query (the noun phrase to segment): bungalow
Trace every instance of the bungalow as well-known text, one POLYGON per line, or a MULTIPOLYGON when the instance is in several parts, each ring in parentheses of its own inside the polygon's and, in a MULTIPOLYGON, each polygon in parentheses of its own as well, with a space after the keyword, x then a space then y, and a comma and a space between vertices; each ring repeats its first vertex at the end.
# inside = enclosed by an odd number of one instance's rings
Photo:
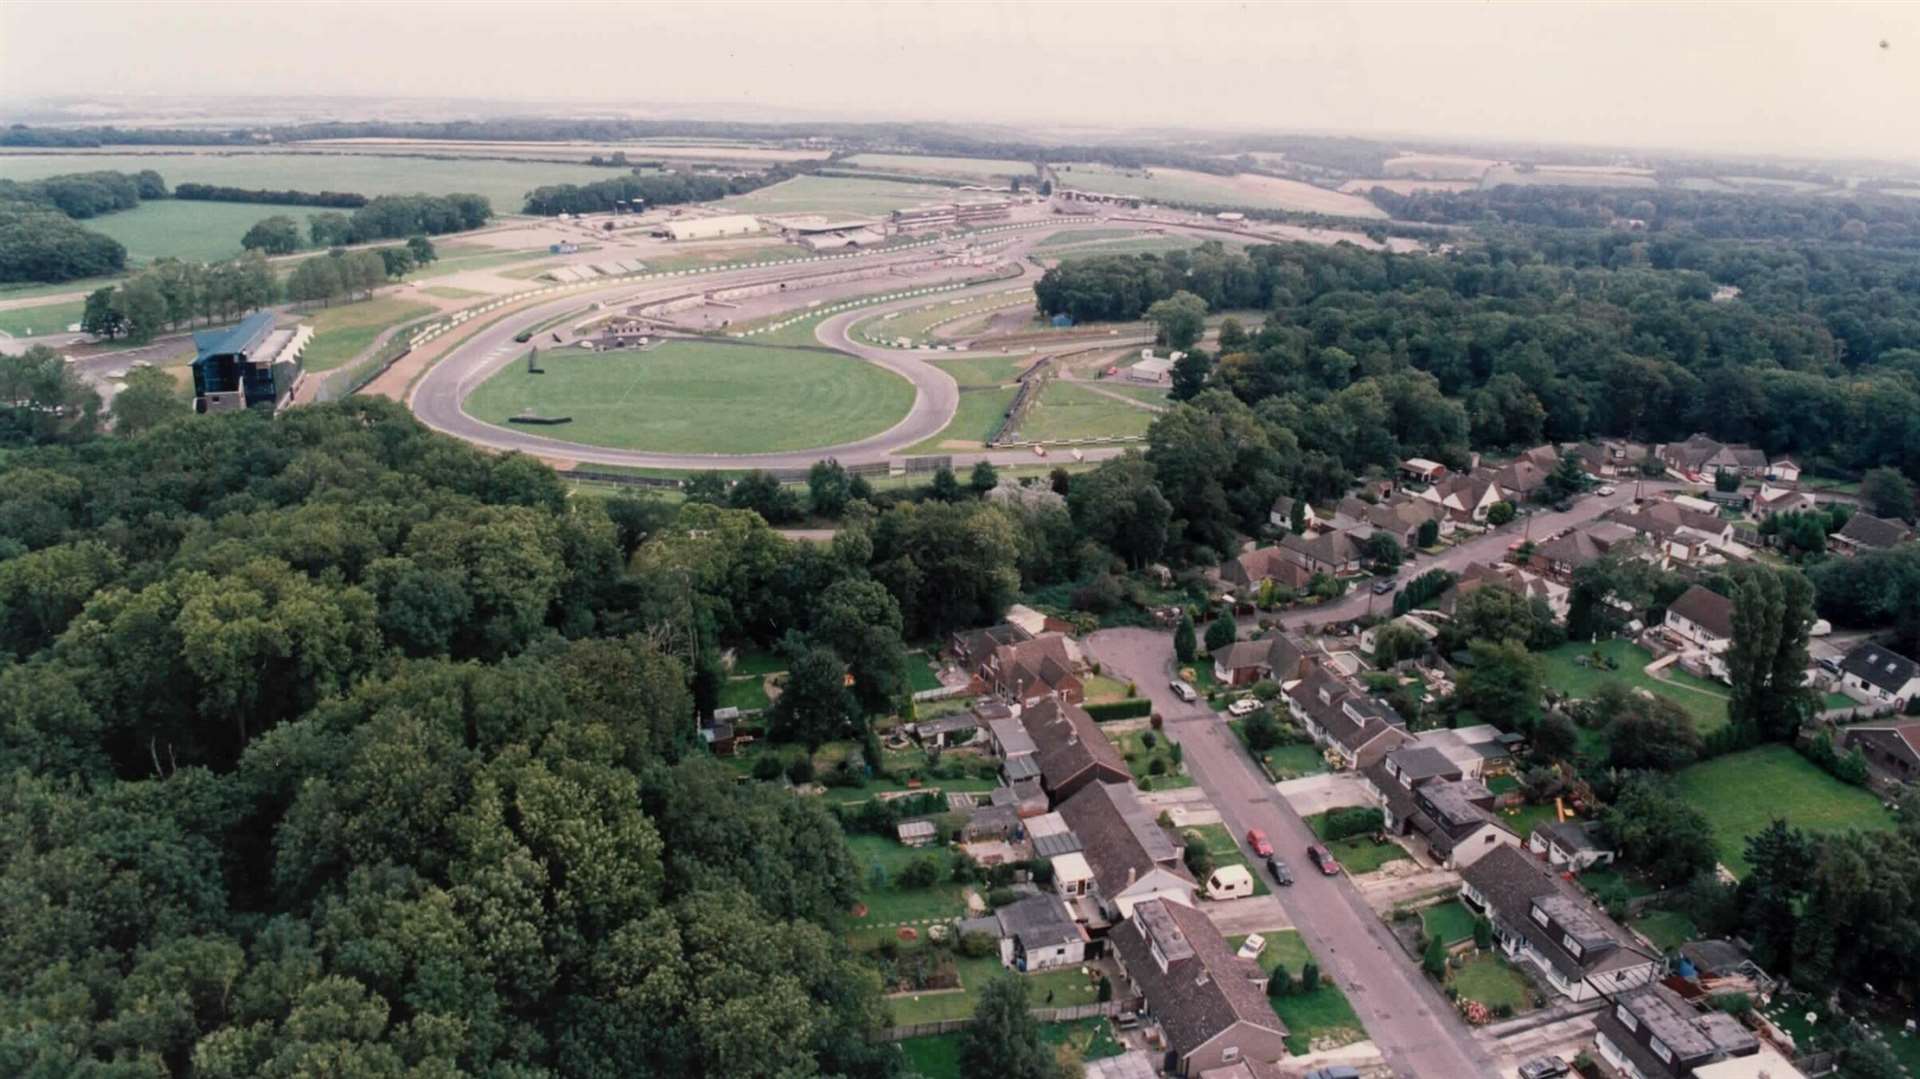
POLYGON ((1444 754, 1432 747, 1411 744, 1389 752, 1363 770, 1364 785, 1383 810, 1385 831, 1404 836, 1412 828, 1412 818, 1417 808, 1412 795, 1414 789, 1427 783, 1457 781, 1464 778, 1460 767, 1444 754))
POLYGON ((1757 478, 1764 474, 1768 466, 1766 455, 1759 449, 1741 444, 1724 444, 1703 434, 1697 433, 1684 442, 1664 444, 1656 448, 1655 455, 1669 470, 1695 482, 1711 478, 1724 469, 1746 478, 1757 478))
POLYGON ((1614 521, 1648 538, 1665 557, 1683 561, 1700 561, 1715 551, 1723 550, 1733 542, 1733 523, 1715 513, 1701 511, 1676 502, 1653 502, 1639 509, 1618 511, 1613 516, 1614 521))
POLYGON ((1455 521, 1461 523, 1484 524, 1492 506, 1508 498, 1492 472, 1481 469, 1464 476, 1452 476, 1436 483, 1419 493, 1418 497, 1436 503, 1446 510, 1455 521))
POLYGON ((1869 723, 1843 728, 1840 741, 1842 748, 1859 750, 1869 763, 1904 781, 1911 781, 1920 775, 1920 720, 1902 720, 1885 723, 1869 723))
POLYGON ((1693 585, 1669 606, 1664 619, 1665 628, 1682 641, 1717 656, 1730 645, 1733 629, 1734 601, 1698 585, 1693 585))
POLYGON ((1555 461, 1544 466, 1527 459, 1517 460, 1494 472, 1494 479, 1512 499, 1529 499, 1545 485, 1555 461))
POLYGON ((1850 516, 1840 531, 1829 537, 1829 546, 1836 553, 1850 556, 1865 551, 1889 549, 1913 538, 1913 532, 1903 522, 1880 518, 1861 512, 1857 512, 1850 516))
POLYGON ((914 724, 911 728, 913 735, 926 747, 939 749, 966 744, 974 740, 979 731, 978 718, 969 712, 961 712, 914 724))
POLYGON ((1633 542, 1637 535, 1635 531, 1620 523, 1600 522, 1581 530, 1572 531, 1538 545, 1531 558, 1531 565, 1536 571, 1550 575, 1562 581, 1569 581, 1577 569, 1597 560, 1618 546, 1633 542))
POLYGON ((1061 817, 1083 844, 1080 854, 1089 868, 1092 892, 1076 905, 1076 919, 1098 926, 1110 925, 1133 916, 1138 903, 1160 899, 1191 906, 1197 885, 1183 865, 1180 849, 1158 824, 1153 811, 1141 803, 1133 786, 1125 783, 1093 783, 1057 807, 1061 817))
POLYGON ((1701 1011, 1672 988, 1656 983, 1630 989, 1611 998, 1611 1006, 1595 1016, 1595 1036, 1598 1053, 1617 1073, 1635 1079, 1676 1079, 1717 1076, 1782 1079, 1802 1074, 1785 1061, 1761 1063, 1762 1044, 1757 1036, 1732 1014, 1717 1010, 1701 1011))
POLYGON ((1500 588, 1527 601, 1537 599, 1546 604, 1555 619, 1564 619, 1570 609, 1570 590, 1567 585, 1509 563, 1473 563, 1464 569, 1453 587, 1439 598, 1435 607, 1444 614, 1452 615, 1463 598, 1485 587, 1500 588))
POLYGON ((999 908, 994 914, 1000 928, 1000 955, 1002 964, 1010 969, 1028 973, 1081 964, 1085 960, 1088 937, 1085 929, 1074 920, 1066 904, 1058 895, 1042 893, 1029 896, 999 908))
POLYGON ((1360 511, 1353 533, 1358 536, 1369 535, 1378 530, 1393 536, 1403 549, 1411 551, 1419 547, 1419 529, 1428 521, 1434 521, 1439 534, 1448 534, 1454 531, 1455 523, 1447 511, 1436 503, 1419 497, 1400 494, 1382 503, 1370 505, 1357 501, 1360 511))
POLYGON ((1460 870, 1472 865, 1500 847, 1518 847, 1520 837, 1492 814, 1494 796, 1484 785, 1472 780, 1430 781, 1411 790, 1414 807, 1408 819, 1414 830, 1423 836, 1436 859, 1447 869, 1460 870))
POLYGON ((1267 579, 1273 579, 1277 584, 1297 591, 1306 588, 1311 582, 1312 572, 1289 557, 1280 547, 1268 546, 1248 551, 1224 563, 1220 570, 1220 577, 1223 582, 1239 590, 1251 590, 1267 579))
POLYGON ((1531 963, 1559 993, 1577 1002, 1652 982, 1663 967, 1659 956, 1642 953, 1638 941, 1562 879, 1516 846, 1500 845, 1462 870, 1462 899, 1471 910, 1489 917, 1497 945, 1511 961, 1531 963))
POLYGON ((1388 704, 1370 697, 1331 673, 1325 666, 1315 662, 1299 681, 1286 688, 1283 695, 1294 718, 1317 741, 1332 748, 1348 768, 1363 769, 1381 756, 1409 740, 1404 721, 1388 704))
POLYGON ((1304 523, 1309 529, 1317 526, 1321 522, 1310 503, 1287 496, 1279 496, 1270 507, 1269 522, 1276 528, 1292 528, 1292 515, 1296 504, 1300 505, 1304 523))
POLYGON ((1920 664, 1868 641, 1855 647, 1841 661, 1840 690, 1848 696, 1872 706, 1903 710, 1920 695, 1920 664))
POLYGON ((1272 641, 1238 641, 1213 653, 1212 658, 1215 678, 1218 683, 1231 686, 1251 684, 1267 677, 1270 670, 1268 662, 1272 649, 1272 641))
POLYGON ((1429 484, 1436 483, 1447 475, 1448 471, 1445 465, 1423 458, 1410 458, 1401 462, 1398 468, 1400 475, 1409 481, 1429 484))
POLYGON ((1589 823, 1566 821, 1562 822, 1543 822, 1536 825, 1528 837, 1528 850, 1546 859, 1549 865, 1577 873, 1597 865, 1612 864, 1617 852, 1603 846, 1589 823))
POLYGON ((1323 531, 1311 537, 1290 534, 1279 541, 1279 547, 1285 558, 1311 574, 1320 573, 1339 575, 1358 571, 1360 556, 1358 548, 1349 534, 1337 531, 1323 531))
POLYGON ((1255 962, 1238 956, 1206 915, 1179 904, 1156 900, 1140 903, 1132 919, 1115 929, 1110 940, 1121 969, 1144 999, 1147 1012, 1164 1034, 1170 1073, 1188 1077, 1245 1060, 1274 1062, 1285 1057, 1288 1031, 1267 1000, 1265 972, 1255 962))
POLYGON ((1818 505, 1812 494, 1787 488, 1773 486, 1769 483, 1763 483, 1753 498, 1751 512, 1754 517, 1763 519, 1783 513, 1812 511, 1818 505))
POLYGON ((1646 457, 1647 450, 1644 446, 1613 439, 1604 439, 1597 441, 1578 444, 1572 450, 1588 473, 1595 477, 1604 479, 1635 470, 1646 457))
POLYGON ((1020 718, 1035 746, 1041 783, 1055 807, 1086 786, 1107 783, 1131 784, 1132 773, 1116 747, 1101 733, 1095 720, 1077 704, 1050 696, 1027 707, 1020 718))
POLYGON ((1799 482, 1802 470, 1800 465, 1788 456, 1769 462, 1764 478, 1775 482, 1787 484, 1795 484, 1799 482))

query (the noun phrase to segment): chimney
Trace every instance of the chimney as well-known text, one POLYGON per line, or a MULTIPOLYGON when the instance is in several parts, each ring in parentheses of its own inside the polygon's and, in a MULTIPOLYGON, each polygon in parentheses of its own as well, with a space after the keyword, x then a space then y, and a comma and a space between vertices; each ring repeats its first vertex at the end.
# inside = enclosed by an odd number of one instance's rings
POLYGON ((1129 866, 1127 874, 1127 885, 1130 886, 1136 881, 1137 873, 1137 868, 1129 866))

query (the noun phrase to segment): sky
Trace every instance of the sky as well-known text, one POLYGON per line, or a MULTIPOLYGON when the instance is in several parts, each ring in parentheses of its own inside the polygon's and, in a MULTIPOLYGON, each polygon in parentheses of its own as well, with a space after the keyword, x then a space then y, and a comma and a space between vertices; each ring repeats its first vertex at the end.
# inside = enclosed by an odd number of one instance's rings
POLYGON ((542 99, 638 108, 693 103, 825 118, 987 121, 1053 128, 1087 125, 1313 131, 1920 160, 1920 3, 1384 2, 1363 4, 1135 3, 617 3, 549 2, 209 3, 0 1, 0 102, 81 93, 542 99))

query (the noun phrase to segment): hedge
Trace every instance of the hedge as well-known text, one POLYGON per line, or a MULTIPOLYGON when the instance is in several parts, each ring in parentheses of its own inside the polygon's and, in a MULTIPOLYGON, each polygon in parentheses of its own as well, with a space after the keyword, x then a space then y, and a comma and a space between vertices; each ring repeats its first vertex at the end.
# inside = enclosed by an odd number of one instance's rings
POLYGON ((1149 716, 1152 709, 1151 701, 1145 698, 1134 698, 1120 701, 1086 705, 1085 709, 1095 720, 1100 722, 1149 716))

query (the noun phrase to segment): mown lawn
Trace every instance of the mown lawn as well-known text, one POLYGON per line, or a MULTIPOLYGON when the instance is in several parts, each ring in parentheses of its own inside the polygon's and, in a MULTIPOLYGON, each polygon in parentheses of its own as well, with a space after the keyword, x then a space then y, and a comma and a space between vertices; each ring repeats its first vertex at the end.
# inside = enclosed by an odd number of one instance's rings
POLYGON ((965 359, 939 359, 931 362, 946 372, 962 387, 1000 386, 1014 381, 1021 370, 1031 362, 1031 357, 971 356, 965 359))
POLYGON ((1173 754, 1174 744, 1162 733, 1141 729, 1123 733, 1103 732, 1126 760, 1135 780, 1145 786, 1150 781, 1152 789, 1165 790, 1189 786, 1193 783, 1173 754), (1155 772, 1155 762, 1159 762, 1160 771, 1155 772), (1151 747, 1146 744, 1150 737, 1153 743, 1151 747))
POLYGON ((1394 842, 1375 842, 1371 836, 1356 836, 1326 844, 1333 856, 1350 875, 1366 874, 1377 870, 1386 865, 1409 857, 1405 850, 1394 842))
POLYGON ((906 657, 908 679, 911 691, 917 693, 941 688, 941 683, 925 652, 909 652, 906 657))
POLYGON ((1646 675, 1642 669, 1654 660, 1652 654, 1628 641, 1616 639, 1593 644, 1571 643, 1539 654, 1545 666, 1546 686, 1576 698, 1590 698, 1604 685, 1614 681, 1667 698, 1687 711, 1703 735, 1727 723, 1726 705, 1728 689, 1669 667, 1658 678, 1646 675), (1595 651, 1619 665, 1613 670, 1576 664, 1576 656, 1589 656, 1595 651))
POLYGON ((1721 861, 1740 876, 1749 868, 1744 853, 1746 840, 1762 831, 1773 819, 1782 818, 1795 827, 1815 832, 1892 828, 1893 820, 1873 794, 1827 775, 1786 745, 1773 744, 1726 755, 1691 766, 1676 775, 1681 793, 1711 824, 1721 861))
POLYGON ((769 707, 770 701, 764 687, 763 679, 758 675, 742 678, 732 678, 723 683, 719 691, 718 700, 719 707, 735 707, 745 711, 757 711, 769 707))
POLYGON ((345 365, 370 346, 384 329, 434 314, 435 308, 395 297, 379 297, 369 300, 339 304, 303 313, 299 318, 314 328, 314 335, 303 356, 302 367, 309 371, 326 371, 345 365))
POLYGON ((1080 385, 1056 379, 1046 385, 1021 422, 1020 435, 1030 441, 1059 441, 1144 435, 1155 415, 1152 411, 1127 404, 1080 385))
POLYGON ((945 847, 937 845, 917 849, 907 847, 887 837, 863 834, 848 836, 848 846, 860 870, 860 889, 858 900, 869 908, 866 916, 850 919, 856 929, 870 927, 891 927, 903 922, 916 924, 964 916, 966 910, 962 886, 947 880, 952 858, 945 847), (899 887, 898 878, 908 866, 922 857, 931 857, 941 868, 940 880, 930 887, 909 889, 899 887), (875 867, 881 869, 882 877, 878 883, 872 874, 875 867))
POLYGON ((1221 824, 1191 826, 1180 831, 1179 840, 1183 845, 1189 836, 1197 836, 1206 846, 1213 859, 1214 866, 1239 865, 1247 868, 1254 881, 1254 896, 1269 894, 1264 867, 1253 865, 1242 852, 1234 836, 1221 824))
POLYGON ((907 455, 944 453, 956 450, 980 450, 999 426, 1012 402, 1017 389, 1011 385, 985 387, 962 387, 955 416, 942 431, 904 451, 907 455))
POLYGON ((1472 938, 1476 921, 1475 916, 1460 902, 1456 900, 1427 908, 1421 912, 1422 925, 1429 938, 1436 938, 1449 945, 1472 938))
MULTIPOLYGON (((1253 752, 1249 746, 1249 753, 1266 764, 1278 782, 1327 772, 1329 767, 1319 748, 1309 744, 1288 744, 1268 749, 1263 752, 1253 752)), ((1244 720, 1231 720, 1229 726, 1245 745, 1244 720)))
MULTIPOLYGON (((908 1072, 929 1079, 963 1079, 960 1067, 960 1048, 963 1034, 957 1033, 906 1039, 897 1043, 905 1059, 908 1072)), ((1076 1049, 1081 1060, 1090 1061, 1121 1055, 1127 1048, 1113 1036, 1110 1020, 1095 1018, 1068 1023, 1046 1024, 1039 1029, 1042 1040, 1052 1045, 1069 1044, 1076 1049)))
POLYGON ((1524 1011, 1528 1005, 1529 996, 1527 984, 1523 976, 1492 954, 1483 953, 1451 972, 1449 982, 1461 997, 1480 1002, 1492 1010, 1504 1004, 1516 1012, 1524 1011))
POLYGON ((1664 952, 1671 952, 1688 942, 1698 938, 1699 930, 1687 915, 1674 911, 1651 909, 1630 920, 1631 927, 1643 933, 1653 944, 1664 952))
MULTIPOLYGON (((1341 989, 1323 974, 1313 993, 1297 992, 1302 968, 1315 958, 1295 929, 1262 933, 1267 943, 1257 962, 1270 975, 1277 966, 1285 965, 1297 991, 1283 997, 1269 997, 1269 1003, 1290 1031, 1287 1041, 1289 1051, 1295 1054, 1306 1053, 1317 1039, 1323 1047, 1351 1044, 1365 1037, 1364 1028, 1341 989)), ((1227 943, 1237 950, 1247 937, 1243 935, 1229 938, 1227 943)))
POLYGON ((65 332, 67 326, 79 322, 84 312, 85 301, 74 301, 28 307, 0 310, 0 332, 19 337, 25 337, 65 332))

